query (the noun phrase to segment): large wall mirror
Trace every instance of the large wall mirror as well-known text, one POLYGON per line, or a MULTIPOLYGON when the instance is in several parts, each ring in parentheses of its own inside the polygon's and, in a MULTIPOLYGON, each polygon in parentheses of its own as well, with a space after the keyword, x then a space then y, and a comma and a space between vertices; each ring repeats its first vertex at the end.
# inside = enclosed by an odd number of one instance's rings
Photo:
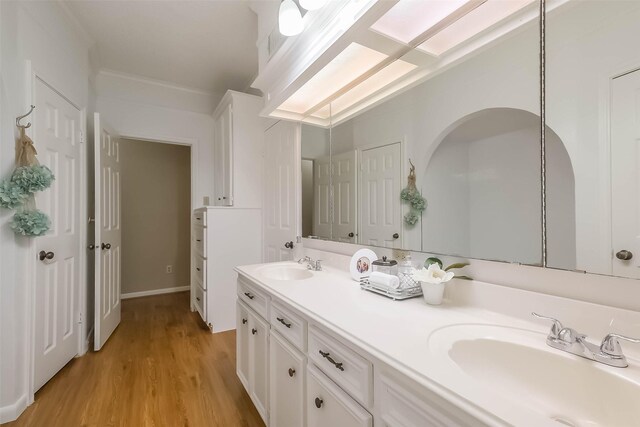
POLYGON ((548 267, 635 278, 640 277, 640 2, 623 0, 558 2, 557 8, 550 2, 546 18, 547 74, 546 78, 547 214, 548 267))
MULTIPOLYGON (((540 87, 538 3, 530 0, 485 2, 429 35, 369 78, 334 97, 328 109, 331 114, 331 127, 302 126, 303 189, 303 236, 351 243, 534 265, 542 265, 542 225, 540 151, 540 87), (413 78, 411 83, 383 102, 376 101, 381 89, 413 78), (367 108, 354 107, 353 99, 363 100, 367 108)), ((393 24, 382 19, 363 40, 408 37, 403 32, 393 33, 393 24)), ((411 7, 424 2, 400 1, 396 7, 411 7)))

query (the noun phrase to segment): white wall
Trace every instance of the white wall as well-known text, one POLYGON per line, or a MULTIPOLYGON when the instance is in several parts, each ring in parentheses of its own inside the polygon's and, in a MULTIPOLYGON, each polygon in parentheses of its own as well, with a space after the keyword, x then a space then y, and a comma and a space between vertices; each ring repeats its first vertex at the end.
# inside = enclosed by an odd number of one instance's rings
MULTIPOLYGON (((1 87, 0 166, 0 178, 8 177, 13 167, 15 139, 17 135, 14 118, 24 113, 30 101, 26 99, 26 79, 25 60, 31 60, 33 69, 80 108, 87 107, 89 72, 89 66, 87 38, 75 25, 58 2, 24 2, 2 1, 0 5, 0 83, 1 87)), ((29 394, 29 376, 28 327, 31 315, 30 286, 27 268, 29 239, 15 237, 9 226, 13 211, 0 209, 0 326, 0 423, 16 417, 33 398, 29 394)))
MULTIPOLYGON (((148 139, 179 143, 187 143, 192 145, 193 166, 196 172, 193 183, 191 200, 194 207, 203 206, 203 197, 208 196, 212 199, 214 191, 213 156, 214 122, 211 112, 205 113, 193 111, 203 107, 203 96, 201 92, 195 93, 174 88, 170 91, 181 95, 173 107, 168 106, 168 98, 161 93, 167 90, 166 85, 138 78, 123 83, 123 76, 109 73, 100 73, 97 78, 97 110, 105 121, 121 135, 134 139, 148 139), (131 89, 126 96, 120 90, 111 90, 115 87, 125 87, 131 89), (132 93, 138 94, 135 98, 132 93)), ((212 94, 214 101, 217 95, 212 94)))

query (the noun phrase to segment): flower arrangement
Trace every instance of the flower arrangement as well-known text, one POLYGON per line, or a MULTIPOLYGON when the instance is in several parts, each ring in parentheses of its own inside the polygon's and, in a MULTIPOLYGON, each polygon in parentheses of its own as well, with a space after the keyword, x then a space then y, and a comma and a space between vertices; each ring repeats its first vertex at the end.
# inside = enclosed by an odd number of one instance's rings
POLYGON ((420 282, 436 284, 449 282, 453 278, 455 274, 452 272, 441 269, 437 263, 433 263, 426 268, 423 268, 414 272, 412 276, 413 279, 420 282))
POLYGON ((22 189, 24 193, 29 194, 44 190, 50 187, 55 178, 53 173, 48 167, 41 165, 32 165, 28 166, 20 166, 15 169, 11 178, 11 183, 22 189))
POLYGON ((24 236, 43 236, 50 228, 51 222, 48 216, 40 210, 35 209, 16 213, 13 218, 11 225, 11 227, 15 232, 24 236))
MULTIPOLYGON (((412 273, 412 279, 419 282, 422 288, 424 300, 431 305, 441 305, 444 294, 445 284, 454 278, 455 274, 452 270, 465 267, 468 263, 455 263, 443 269, 442 261, 437 258, 428 258, 425 262, 425 267, 412 273)), ((458 276, 461 278, 469 278, 465 276, 458 276)))
POLYGON ((28 195, 24 191, 21 187, 15 185, 9 180, 5 180, 0 183, 0 207, 11 209, 15 209, 24 203, 28 195))

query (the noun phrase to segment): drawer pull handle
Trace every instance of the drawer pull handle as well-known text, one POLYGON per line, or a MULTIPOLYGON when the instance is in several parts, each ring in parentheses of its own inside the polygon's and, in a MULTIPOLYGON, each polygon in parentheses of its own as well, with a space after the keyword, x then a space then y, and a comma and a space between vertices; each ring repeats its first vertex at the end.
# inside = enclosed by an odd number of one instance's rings
POLYGON ((318 397, 316 397, 314 403, 315 401, 315 404, 316 408, 320 409, 321 408, 323 404, 323 400, 318 397))
POLYGON ((291 328, 292 323, 288 323, 282 318, 277 318, 278 321, 288 328, 291 328))
POLYGON ((252 334, 255 335, 256 335, 258 331, 256 330, 258 329, 253 328, 252 330, 252 334))
POLYGON ((247 323, 247 319, 245 318, 242 319, 242 324, 246 324, 247 323))
POLYGON ((252 298, 253 300, 255 296, 248 292, 245 292, 244 295, 248 297, 248 298, 252 300, 252 298))
POLYGON ((197 272, 198 271, 201 271, 200 268, 196 267, 197 272))
POLYGON ((201 218, 200 217, 196 217, 196 220, 201 220, 201 218))
POLYGON ((196 239, 197 242, 201 242, 201 239, 196 239))
POLYGON ((295 375, 296 371, 295 369, 291 368, 289 368, 288 371, 289 376, 292 377, 295 375))
POLYGON ((329 352, 324 352, 321 350, 319 350, 319 354, 320 354, 338 369, 341 371, 344 371, 343 363, 339 362, 337 362, 331 357, 329 352))
POLYGON ((198 297, 195 298, 197 299, 195 300, 200 301, 200 298, 198 297))

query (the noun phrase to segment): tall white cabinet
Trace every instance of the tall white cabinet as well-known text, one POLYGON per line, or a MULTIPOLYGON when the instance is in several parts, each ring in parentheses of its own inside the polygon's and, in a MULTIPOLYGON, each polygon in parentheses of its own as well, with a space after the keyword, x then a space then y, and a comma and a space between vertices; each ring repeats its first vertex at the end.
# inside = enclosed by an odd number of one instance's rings
POLYGON ((262 98, 255 96, 228 90, 214 112, 215 139, 214 144, 214 185, 213 206, 230 206, 244 208, 261 208, 262 200, 262 167, 264 132, 259 113, 263 105, 262 98))

